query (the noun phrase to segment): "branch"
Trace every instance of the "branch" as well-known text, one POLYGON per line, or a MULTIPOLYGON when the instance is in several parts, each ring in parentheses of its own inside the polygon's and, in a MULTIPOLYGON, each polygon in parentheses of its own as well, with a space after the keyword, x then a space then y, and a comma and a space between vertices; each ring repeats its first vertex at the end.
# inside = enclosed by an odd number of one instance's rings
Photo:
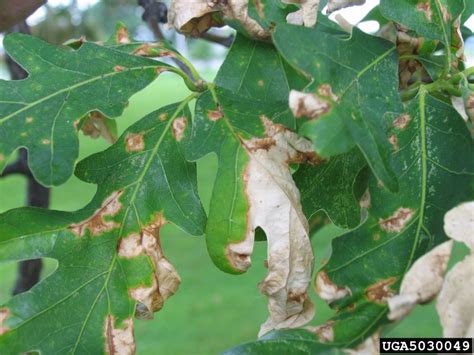
POLYGON ((0 3, 0 32, 5 31, 20 22, 24 20, 40 7, 46 3, 46 0, 1 0, 0 3))

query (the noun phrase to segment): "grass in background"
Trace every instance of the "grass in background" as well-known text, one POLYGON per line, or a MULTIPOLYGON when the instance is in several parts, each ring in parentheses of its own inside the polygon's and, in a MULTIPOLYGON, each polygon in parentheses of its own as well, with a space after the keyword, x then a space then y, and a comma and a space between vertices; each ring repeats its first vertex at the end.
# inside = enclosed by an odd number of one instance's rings
MULTIPOLYGON (((253 257, 253 265, 247 274, 236 276, 225 274, 215 267, 207 254, 204 238, 190 236, 171 225, 166 225, 161 232, 164 253, 176 267, 182 278, 182 283, 178 292, 168 300, 163 309, 157 313, 153 321, 136 321, 137 354, 216 354, 234 345, 255 339, 260 325, 267 317, 266 299, 260 294, 256 286, 264 277, 267 271, 263 265, 266 254, 266 243, 257 243, 253 257)), ((179 101, 187 95, 186 88, 179 78, 164 75, 150 86, 132 98, 129 106, 118 120, 119 132, 145 115, 165 105, 179 101)), ((399 325, 388 332, 388 336, 415 337, 441 336, 441 329, 433 304, 419 307, 399 325)), ((89 202, 96 190, 95 186, 73 177, 65 184, 52 190, 51 208, 72 211, 82 207, 89 202)), ((0 212, 20 206, 24 203, 26 183, 24 177, 12 176, 0 180, 0 212)), ((208 208, 214 178, 217 168, 215 156, 210 155, 198 162, 198 183, 204 206, 208 208)), ((341 231, 330 225, 321 230, 311 239, 316 256, 316 269, 320 267, 322 260, 330 255, 330 241, 341 231)), ((14 263, 0 264, 0 303, 4 303, 8 298, 14 283, 16 268, 14 263)), ((80 159, 104 149, 109 145, 101 140, 92 140, 81 135, 80 159)), ((310 290, 311 297, 315 301, 317 315, 312 324, 320 324, 333 313, 326 304, 317 298, 314 291, 310 290)), ((55 270, 55 261, 47 260, 43 277, 55 270)), ((459 260, 466 253, 463 248, 455 248, 455 259, 459 260)))

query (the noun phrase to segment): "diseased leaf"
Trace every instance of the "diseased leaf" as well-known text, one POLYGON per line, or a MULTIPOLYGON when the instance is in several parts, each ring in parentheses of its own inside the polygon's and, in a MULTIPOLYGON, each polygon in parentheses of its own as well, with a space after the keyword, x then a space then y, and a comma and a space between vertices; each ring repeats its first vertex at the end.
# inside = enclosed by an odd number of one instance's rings
POLYGON ((461 261, 456 264, 447 274, 436 304, 437 309, 443 329, 443 337, 465 337, 469 338, 474 336, 474 300, 472 297, 472 286, 474 283, 474 276, 473 272, 474 268, 474 202, 471 201, 460 205, 447 212, 444 218, 444 229, 447 235, 453 240, 464 243, 470 250, 470 254, 461 261))
POLYGON ((176 29, 182 33, 197 37, 212 27, 219 27, 224 25, 224 20, 241 33, 249 37, 262 40, 269 38, 269 32, 260 26, 259 23, 249 16, 248 11, 248 6, 249 0, 235 0, 219 1, 197 0, 190 1, 186 0, 172 0, 168 15, 168 22, 176 29))
POLYGON ((419 94, 408 106, 406 112, 394 118, 389 138, 392 144, 391 164, 396 172, 400 185, 399 193, 393 194, 382 188, 376 179, 372 178, 369 187, 371 202, 368 219, 361 227, 333 240, 331 258, 318 275, 317 291, 334 290, 331 305, 339 308, 339 313, 329 323, 334 334, 334 342, 351 348, 376 330, 380 325, 387 322, 387 301, 398 292, 402 279, 415 261, 425 253, 446 240, 443 230, 442 217, 447 210, 473 194, 470 184, 474 171, 474 162, 466 158, 473 153, 473 143, 464 122, 451 106, 432 97, 422 88, 419 94))
POLYGON ((381 0, 380 5, 380 9, 383 16, 410 29, 415 31, 419 36, 440 41, 450 48, 452 40, 452 31, 453 23, 461 14, 464 8, 464 0, 381 0))
POLYGON ((388 318, 391 320, 400 320, 410 313, 415 306, 419 304, 424 304, 430 301, 436 297, 440 291, 444 280, 444 274, 447 268, 449 259, 451 255, 452 241, 447 241, 436 247, 426 254, 421 257, 413 264, 405 275, 401 284, 400 293, 389 299, 388 303, 390 311, 388 318))
POLYGON ((129 55, 125 53, 86 42, 76 51, 55 47, 33 37, 16 33, 5 37, 4 44, 9 54, 31 74, 26 80, 16 81, 0 81, 0 171, 4 167, 9 156, 19 147, 26 147, 29 151, 29 165, 36 179, 43 184, 48 186, 62 184, 71 176, 78 153, 78 140, 75 122, 91 111, 99 111, 107 117, 118 117, 128 103, 130 96, 142 89, 155 79, 160 72, 173 69, 172 67, 153 60, 129 55))
POLYGON ((300 9, 287 17, 288 23, 294 24, 303 25, 307 27, 311 27, 315 26, 317 20, 320 0, 281 0, 284 2, 290 4, 296 4, 300 5, 300 9))
POLYGON ((58 260, 58 269, 29 292, 14 297, 0 308, 4 316, 1 321, 0 352, 21 353, 34 350, 47 354, 56 352, 73 353, 134 353, 133 317, 150 318, 177 289, 180 281, 177 272, 164 256, 159 243, 159 232, 162 225, 171 222, 193 235, 202 235, 205 222, 205 216, 197 194, 196 170, 194 164, 184 161, 184 147, 188 139, 188 133, 175 131, 176 122, 189 122, 190 114, 185 101, 179 105, 170 105, 147 116, 126 130, 116 143, 106 150, 81 161, 75 173, 81 180, 98 185, 97 193, 87 206, 76 212, 65 212, 26 208, 12 210, 0 216, 0 262, 46 257, 58 260))
POLYGON ((307 221, 301 210, 299 193, 292 179, 288 164, 292 162, 318 161, 309 142, 287 129, 296 125, 287 105, 287 101, 290 85, 306 84, 286 65, 276 51, 268 44, 251 41, 243 37, 238 37, 216 78, 214 86, 211 91, 202 95, 197 102, 191 142, 188 147, 187 158, 193 161, 211 152, 218 154, 219 166, 212 196, 208 221, 206 227, 206 240, 209 253, 216 266, 229 273, 243 273, 250 267, 255 234, 259 228, 265 232, 268 243, 268 275, 260 285, 260 290, 269 297, 269 319, 261 328, 262 335, 272 329, 302 326, 313 317, 313 307, 306 293, 311 275, 313 258, 309 242, 307 221))
POLYGON ((300 191, 301 195, 301 201, 305 215, 309 218, 319 211, 324 211, 331 221, 338 226, 342 228, 353 228, 360 224, 361 218, 361 213, 359 203, 354 190, 357 177, 361 171, 366 166, 365 159, 357 148, 346 154, 333 157, 317 166, 305 165, 301 166, 293 176, 296 184, 300 191))
MULTIPOLYGON (((334 36, 319 30, 280 24, 273 33, 273 38, 277 48, 288 62, 313 80, 307 92, 327 102, 328 108, 321 114, 309 117, 310 121, 304 124, 300 132, 312 140, 316 150, 323 158, 344 153, 357 145, 365 156, 372 170, 387 188, 393 191, 397 190, 397 181, 388 162, 390 148, 385 132, 390 114, 401 111, 402 107, 398 91, 398 61, 395 46, 385 40, 368 35, 355 28, 350 39, 334 36)), ((300 106, 293 107, 293 112, 305 111, 304 101, 300 106)))

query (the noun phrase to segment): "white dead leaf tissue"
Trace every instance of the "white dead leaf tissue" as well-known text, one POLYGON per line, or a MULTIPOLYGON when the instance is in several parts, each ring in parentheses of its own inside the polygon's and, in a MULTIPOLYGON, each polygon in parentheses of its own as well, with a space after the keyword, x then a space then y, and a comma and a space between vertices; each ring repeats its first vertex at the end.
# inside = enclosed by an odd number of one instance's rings
POLYGON ((309 322, 314 317, 314 307, 307 294, 313 268, 314 259, 309 236, 309 227, 300 203, 300 194, 292 178, 288 163, 292 161, 301 161, 303 155, 314 155, 311 143, 280 125, 276 125, 266 118, 262 117, 267 136, 266 138, 253 138, 243 143, 250 157, 245 174, 246 192, 249 203, 247 234, 243 242, 229 246, 232 252, 250 256, 253 248, 255 230, 258 226, 265 231, 268 243, 268 274, 259 285, 260 291, 268 297, 269 318, 261 327, 259 336, 275 329, 299 327, 309 322))
POLYGON ((437 296, 436 307, 439 315, 444 337, 474 337, 474 300, 472 293, 474 282, 474 202, 468 202, 460 205, 447 212, 444 219, 444 228, 446 235, 452 239, 438 246, 417 260, 412 266, 403 279, 399 295, 392 297, 388 301, 390 311, 388 318, 392 320, 399 320, 406 316, 417 304, 423 304, 429 302, 437 296), (464 243, 470 249, 470 253, 461 261, 455 264, 444 278, 452 248, 453 240, 464 243))

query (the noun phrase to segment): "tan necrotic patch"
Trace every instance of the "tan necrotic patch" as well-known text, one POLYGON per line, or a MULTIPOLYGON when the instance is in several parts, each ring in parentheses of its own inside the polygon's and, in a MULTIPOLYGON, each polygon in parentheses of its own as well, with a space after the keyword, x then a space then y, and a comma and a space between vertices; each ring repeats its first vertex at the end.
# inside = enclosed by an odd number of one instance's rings
POLYGON ((393 121, 393 125, 395 128, 402 129, 406 128, 411 120, 411 116, 407 114, 404 114, 398 117, 393 121))
POLYGON ((371 302, 379 304, 387 304, 389 298, 393 297, 396 292, 389 287, 394 284, 397 280, 396 276, 387 279, 381 280, 370 286, 366 289, 365 294, 366 298, 371 302))
POLYGON ((183 116, 184 117, 179 117, 175 118, 172 124, 172 129, 173 135, 178 142, 182 140, 184 136, 185 130, 187 126, 187 118, 183 116))
POLYGON ((431 7, 431 2, 430 0, 426 0, 418 3, 416 7, 418 11, 423 12, 427 20, 430 22, 432 21, 432 17, 433 15, 431 7))
POLYGON ((414 211, 411 209, 402 207, 397 210, 394 214, 389 217, 385 219, 379 219, 379 224, 382 229, 387 232, 401 232, 405 228, 406 224, 410 221, 414 214, 414 211))
POLYGON ((142 255, 148 256, 153 264, 154 272, 151 285, 144 285, 133 288, 129 290, 130 297, 138 302, 135 315, 140 319, 149 319, 153 318, 153 313, 159 311, 163 306, 165 301, 177 291, 181 280, 175 268, 165 257, 161 249, 159 233, 162 226, 167 223, 162 214, 157 214, 151 223, 141 229, 141 233, 132 233, 128 237, 121 239, 118 250, 119 257, 132 258, 142 255))
POLYGON ((243 142, 250 159, 246 169, 244 179, 246 187, 246 193, 249 203, 247 234, 243 242, 227 245, 227 255, 230 263, 241 270, 246 270, 250 265, 250 257, 253 247, 255 231, 259 226, 265 231, 268 242, 268 274, 259 285, 260 291, 268 297, 269 318, 261 327, 259 335, 263 335, 273 329, 296 328, 309 322, 314 314, 314 307, 307 294, 314 260, 308 234, 308 223, 301 209, 299 192, 292 178, 288 164, 296 159, 300 159, 299 155, 313 152, 311 143, 288 130, 283 126, 274 124, 263 115, 261 119, 266 133, 266 138, 254 138, 243 142))
POLYGON ((142 133, 128 133, 125 139, 126 146, 126 150, 129 152, 134 152, 141 151, 145 149, 144 136, 142 133))
POLYGON ((115 327, 115 318, 111 315, 107 315, 105 322, 105 330, 104 334, 106 342, 105 347, 106 353, 112 355, 131 355, 135 354, 136 350, 135 340, 134 335, 134 327, 133 320, 130 318, 125 319, 122 323, 121 327, 115 327))
POLYGON ((328 273, 321 271, 316 275, 315 289, 317 293, 322 299, 328 303, 331 303, 335 301, 343 298, 347 296, 351 295, 351 290, 347 287, 342 287, 337 285, 329 279, 328 273))
POLYGON ((76 224, 72 224, 68 227, 75 235, 82 237, 88 229, 92 236, 97 236, 112 230, 121 226, 110 218, 118 214, 122 207, 122 203, 118 200, 124 191, 116 191, 106 198, 99 209, 89 218, 82 222, 76 224))

